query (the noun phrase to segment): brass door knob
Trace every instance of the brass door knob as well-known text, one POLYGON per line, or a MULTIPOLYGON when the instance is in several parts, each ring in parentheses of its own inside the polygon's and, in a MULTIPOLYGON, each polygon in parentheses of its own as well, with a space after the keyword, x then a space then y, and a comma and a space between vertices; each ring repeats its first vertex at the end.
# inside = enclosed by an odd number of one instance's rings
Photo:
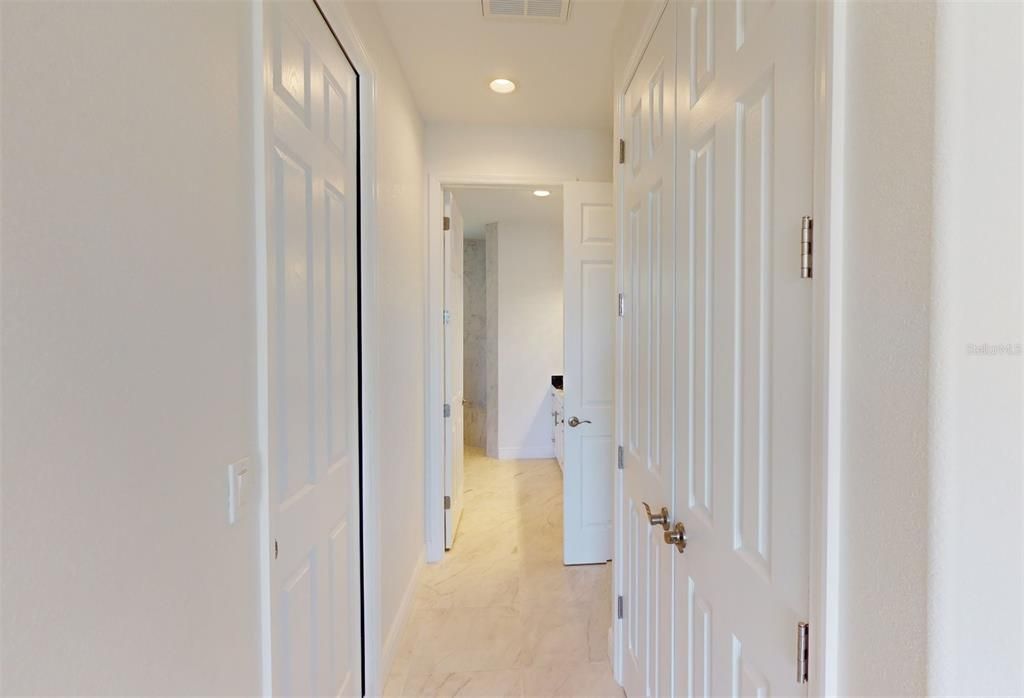
POLYGON ((642 502, 648 521, 651 526, 656 526, 660 525, 666 531, 668 531, 670 527, 669 520, 669 512, 667 507, 662 507, 659 514, 653 514, 650 507, 646 502, 642 502))
POLYGON ((682 522, 677 522, 670 531, 666 525, 666 531, 664 534, 664 539, 665 543, 675 545, 679 553, 684 553, 687 543, 687 536, 685 527, 682 522))

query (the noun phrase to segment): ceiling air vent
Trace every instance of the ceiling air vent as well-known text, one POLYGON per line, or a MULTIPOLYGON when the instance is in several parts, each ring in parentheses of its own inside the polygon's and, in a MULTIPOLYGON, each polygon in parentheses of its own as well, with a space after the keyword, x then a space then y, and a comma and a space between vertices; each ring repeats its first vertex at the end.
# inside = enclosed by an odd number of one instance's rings
POLYGON ((497 19, 512 19, 554 22, 565 22, 568 17, 570 0, 482 0, 483 17, 497 19))

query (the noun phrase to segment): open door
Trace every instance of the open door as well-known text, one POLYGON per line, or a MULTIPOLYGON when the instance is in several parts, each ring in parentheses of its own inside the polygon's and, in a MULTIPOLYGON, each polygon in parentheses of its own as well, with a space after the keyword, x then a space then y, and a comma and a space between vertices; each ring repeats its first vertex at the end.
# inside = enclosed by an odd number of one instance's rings
POLYGON ((614 353, 616 306, 615 249, 615 231, 611 183, 575 183, 564 184, 564 261, 565 265, 564 314, 564 396, 565 404, 564 433, 564 563, 569 564, 603 563, 612 558, 613 477, 617 454, 614 442, 614 353))
POLYGON ((444 272, 445 400, 445 498, 445 549, 451 549, 463 509, 464 469, 464 424, 463 407, 464 395, 463 372, 463 221, 455 200, 450 192, 445 193, 444 272))

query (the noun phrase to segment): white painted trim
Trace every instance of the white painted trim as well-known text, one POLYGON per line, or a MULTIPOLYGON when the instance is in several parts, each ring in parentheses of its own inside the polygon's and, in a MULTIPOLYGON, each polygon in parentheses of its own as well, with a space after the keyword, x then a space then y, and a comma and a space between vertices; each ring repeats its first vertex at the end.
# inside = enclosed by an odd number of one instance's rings
POLYGON ((837 695, 838 686, 840 557, 840 499, 842 338, 843 228, 844 209, 843 188, 845 126, 846 4, 829 2, 817 5, 815 87, 815 126, 813 198, 815 273, 813 293, 813 333, 812 456, 810 516, 811 535, 809 594, 811 637, 810 695, 837 695))
POLYGON ((444 400, 444 348, 442 319, 443 307, 443 245, 444 187, 461 185, 504 186, 542 185, 551 186, 562 186, 564 180, 547 177, 531 177, 474 174, 470 173, 428 173, 427 235, 427 303, 425 311, 426 354, 425 429, 426 436, 425 451, 425 500, 426 562, 431 563, 440 561, 444 555, 444 419, 442 411, 444 400))
POLYGON ((256 351, 257 437, 258 443, 257 454, 260 482, 260 534, 259 567, 261 647, 261 693, 268 698, 273 694, 272 668, 271 601, 271 554, 272 541, 269 493, 269 386, 266 378, 269 374, 269 335, 268 266, 267 185, 268 181, 266 115, 273 112, 267 101, 266 77, 269 72, 265 63, 265 4, 257 0, 252 3, 251 90, 254 123, 253 134, 254 240, 256 316, 256 351))
POLYGON ((394 621, 389 629, 382 645, 380 665, 380 677, 379 690, 373 693, 367 692, 367 695, 381 695, 389 674, 394 665, 395 657, 409 624, 409 619, 413 610, 416 593, 424 563, 424 556, 421 554, 415 566, 414 571, 402 596, 394 621))
MULTIPOLYGON (((364 695, 379 695, 383 690, 380 592, 382 575, 380 559, 379 444, 377 388, 379 384, 379 295, 377 290, 378 264, 376 117, 377 109, 376 69, 343 4, 337 0, 321 0, 320 7, 359 75, 361 245, 362 397, 362 519, 360 523, 363 545, 364 651, 366 684, 363 688, 364 695)), ((270 626, 270 549, 267 448, 269 442, 268 403, 263 380, 258 380, 259 437, 262 488, 261 501, 261 609, 262 691, 265 696, 272 696, 270 626)), ((264 114, 266 94, 263 42, 265 1, 255 0, 253 7, 254 106, 256 113, 254 140, 258 162, 263 162, 266 143, 264 114)), ((267 366, 267 326, 265 290, 257 285, 257 371, 264 376, 267 366)), ((254 185, 256 211, 255 228, 266 242, 266 171, 257 167, 254 185)), ((266 273, 266 246, 257 244, 257 274, 266 273)))

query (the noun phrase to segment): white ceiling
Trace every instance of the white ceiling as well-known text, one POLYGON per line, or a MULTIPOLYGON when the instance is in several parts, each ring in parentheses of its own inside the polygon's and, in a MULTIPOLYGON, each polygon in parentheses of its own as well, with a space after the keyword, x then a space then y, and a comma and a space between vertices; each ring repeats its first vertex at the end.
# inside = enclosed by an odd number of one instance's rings
POLYGON ((479 188, 461 187, 452 189, 459 210, 463 217, 465 238, 470 239, 484 239, 484 225, 494 222, 534 222, 545 225, 562 226, 563 204, 561 187, 546 186, 542 187, 499 187, 479 188), (551 191, 551 195, 544 198, 535 197, 532 190, 542 188, 551 191))
POLYGON ((378 7, 418 105, 426 122, 482 125, 599 128, 610 129, 612 118, 612 41, 623 0, 572 0, 567 23, 483 18, 481 0, 378 0, 378 7), (498 95, 489 90, 488 83, 499 76, 514 80, 519 88, 510 95, 498 95))

